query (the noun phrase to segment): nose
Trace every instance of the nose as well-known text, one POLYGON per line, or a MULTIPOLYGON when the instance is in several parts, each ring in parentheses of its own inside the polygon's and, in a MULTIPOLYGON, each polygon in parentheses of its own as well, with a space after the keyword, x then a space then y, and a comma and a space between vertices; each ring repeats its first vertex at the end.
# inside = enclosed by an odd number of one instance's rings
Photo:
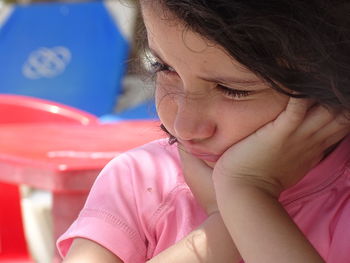
POLYGON ((214 119, 210 115, 209 107, 203 100, 199 100, 187 98, 178 98, 177 103, 177 110, 174 122, 174 129, 176 137, 181 140, 186 141, 191 141, 204 140, 209 138, 213 136, 216 130, 216 124, 214 119))

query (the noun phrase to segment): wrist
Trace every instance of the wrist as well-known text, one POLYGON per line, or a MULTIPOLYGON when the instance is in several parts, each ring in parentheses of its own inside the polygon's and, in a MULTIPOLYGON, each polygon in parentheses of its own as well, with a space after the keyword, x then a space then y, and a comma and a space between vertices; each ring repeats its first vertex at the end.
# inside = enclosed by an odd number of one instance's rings
POLYGON ((229 175, 215 171, 214 170, 213 177, 213 181, 216 194, 224 194, 227 192, 239 192, 250 191, 254 189, 254 191, 260 191, 265 193, 274 198, 278 199, 279 196, 284 189, 284 188, 280 181, 271 177, 267 177, 259 175, 238 173, 233 173, 229 175))
POLYGON ((207 255, 207 262, 238 262, 242 259, 227 229, 219 212, 212 212, 199 228, 205 238, 205 244, 207 255))

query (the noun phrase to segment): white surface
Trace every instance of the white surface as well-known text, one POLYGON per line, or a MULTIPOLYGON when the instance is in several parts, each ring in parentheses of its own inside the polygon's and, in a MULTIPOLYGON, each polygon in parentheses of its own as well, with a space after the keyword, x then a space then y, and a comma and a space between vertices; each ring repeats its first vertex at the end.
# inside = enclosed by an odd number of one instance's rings
POLYGON ((142 102, 150 99, 154 97, 154 85, 152 81, 146 80, 139 76, 135 75, 129 75, 124 78, 123 83, 123 94, 119 95, 116 108, 116 112, 119 112, 137 105, 142 102))
POLYGON ((121 31, 124 37, 130 42, 132 41, 134 33, 134 29, 136 18, 136 8, 133 4, 124 2, 122 1, 110 0, 106 0, 108 1, 104 1, 104 3, 107 9, 108 9, 116 24, 121 31))
POLYGON ((52 204, 52 197, 51 193, 45 191, 37 190, 32 190, 28 189, 21 201, 25 235, 29 245, 29 249, 36 263, 47 263, 52 262, 53 255, 54 251, 54 241, 53 234, 51 210, 52 204))
POLYGON ((13 11, 13 7, 11 5, 5 4, 2 2, 0 2, 0 29, 2 25, 5 24, 5 23, 9 17, 12 13, 13 11))

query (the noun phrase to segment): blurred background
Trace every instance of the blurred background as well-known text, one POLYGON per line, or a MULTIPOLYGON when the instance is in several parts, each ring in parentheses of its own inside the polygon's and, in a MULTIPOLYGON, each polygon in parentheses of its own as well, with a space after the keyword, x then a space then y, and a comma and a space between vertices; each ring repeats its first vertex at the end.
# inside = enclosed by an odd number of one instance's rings
POLYGON ((12 0, 0 0, 0 64, 0 93, 15 93, 49 99, 80 108, 101 116, 113 112, 117 113, 122 111, 152 97, 152 89, 149 84, 145 86, 142 66, 139 62, 138 33, 140 26, 140 14, 134 0, 84 1, 33 1, 21 0, 17 2, 12 0), (81 99, 83 89, 85 98, 81 99), (96 99, 100 103, 96 106, 96 99))
POLYGON ((160 136, 155 130, 158 124, 153 97, 153 84, 148 73, 148 65, 139 44, 140 38, 140 13, 134 0, 81 1, 0 0, 0 262, 61 262, 55 246, 55 240, 72 222, 82 207, 92 183, 98 173, 109 160, 121 152, 160 136), (138 128, 139 132, 129 132, 138 128))

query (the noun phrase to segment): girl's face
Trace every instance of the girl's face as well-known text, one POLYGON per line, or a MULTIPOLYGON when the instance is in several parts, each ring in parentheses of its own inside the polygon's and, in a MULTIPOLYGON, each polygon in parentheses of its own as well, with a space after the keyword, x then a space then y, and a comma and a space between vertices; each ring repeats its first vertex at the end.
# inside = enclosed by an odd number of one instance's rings
POLYGON ((161 12, 143 5, 143 14, 148 36, 149 47, 154 57, 153 68, 157 71, 156 96, 157 110, 161 121, 165 127, 178 141, 180 146, 197 157, 203 160, 212 167, 221 155, 231 146, 254 132, 265 124, 275 119, 286 106, 288 97, 275 91, 251 72, 234 60, 219 46, 209 42, 196 33, 186 29, 174 19, 164 19, 161 12))

